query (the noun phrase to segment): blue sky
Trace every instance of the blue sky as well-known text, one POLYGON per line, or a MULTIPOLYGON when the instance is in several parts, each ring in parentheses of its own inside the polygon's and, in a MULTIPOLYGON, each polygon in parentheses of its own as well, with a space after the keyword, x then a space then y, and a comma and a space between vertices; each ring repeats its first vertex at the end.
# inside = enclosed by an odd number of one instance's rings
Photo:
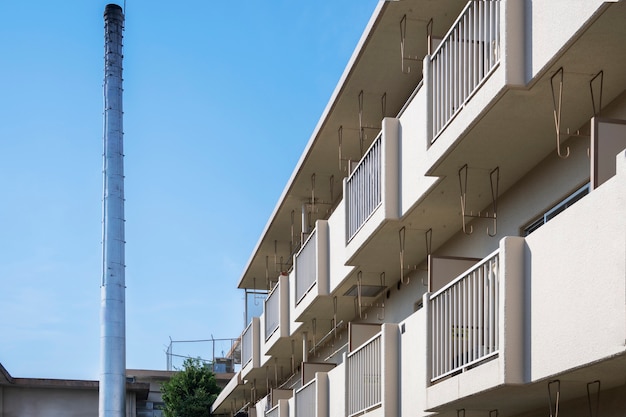
MULTIPOLYGON (((168 340, 237 338, 243 328, 243 291, 235 289, 241 273, 374 8, 377 0, 253 1, 232 2, 200 0, 177 2, 127 0, 124 56, 124 80, 126 204, 127 368, 165 369, 168 340)), ((99 368, 99 319, 101 258, 103 13, 106 1, 65 0, 61 2, 24 0, 0 2, 0 291, 0 362, 15 377, 98 379, 99 368)), ((210 357, 210 344, 174 344, 175 354, 210 357)), ((216 355, 229 347, 217 344, 216 355)))

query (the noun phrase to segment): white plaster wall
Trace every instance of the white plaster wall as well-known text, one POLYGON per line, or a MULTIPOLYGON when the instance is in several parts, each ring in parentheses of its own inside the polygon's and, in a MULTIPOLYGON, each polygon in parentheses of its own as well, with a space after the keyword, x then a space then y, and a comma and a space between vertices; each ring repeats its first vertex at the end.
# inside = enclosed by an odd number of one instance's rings
POLYGON ((594 0, 527 0, 525 5, 526 25, 526 76, 528 81, 537 76, 540 71, 565 47, 567 42, 580 31, 582 27, 595 14, 600 11, 603 5, 612 1, 594 0))
POLYGON ((400 155, 399 162, 400 212, 401 217, 406 215, 416 202, 422 198, 437 183, 437 177, 425 177, 428 139, 427 130, 427 119, 430 113, 427 109, 426 88, 422 87, 416 94, 399 119, 399 151, 400 155))
POLYGON ((342 363, 328 373, 329 405, 329 416, 345 416, 346 408, 346 399, 345 356, 342 363))
MULTIPOLYGON (((302 325, 302 323, 295 320, 307 302, 306 297, 301 302, 299 306, 295 304, 297 300, 295 291, 296 285, 296 280, 297 268, 295 267, 290 271, 289 276, 288 306, 289 316, 289 335, 293 335, 302 325)), ((317 284, 311 291, 306 296, 311 296, 310 300, 314 299, 311 293, 317 292, 317 284)), ((295 256, 294 258, 294 264, 295 266, 295 256)))
POLYGON ((345 265, 346 256, 345 235, 345 201, 342 200, 339 204, 336 209, 328 220, 329 245, 329 291, 332 293, 345 279, 354 267, 345 265))
POLYGON ((296 261, 294 263, 295 267, 290 275, 290 287, 289 296, 291 324, 291 329, 290 334, 292 335, 302 326, 301 322, 295 321, 311 304, 316 298, 329 295, 329 275, 330 265, 329 242, 329 228, 327 220, 317 220, 315 229, 316 261, 316 280, 314 285, 298 304, 296 294, 296 275, 298 274, 296 261))
POLYGON ((399 328, 397 324, 391 323, 384 323, 381 330, 382 345, 381 349, 382 363, 381 371, 382 377, 382 408, 384 417, 397 417, 400 409, 399 401, 400 397, 399 392, 400 387, 399 382, 400 348, 399 328))
POLYGON ((405 416, 413 416, 417 417, 429 415, 430 413, 422 411, 426 409, 426 382, 428 377, 426 366, 428 359, 426 347, 427 339, 427 326, 425 309, 421 309, 410 316, 399 325, 400 333, 400 365, 399 370, 400 392, 400 415, 405 416))
POLYGON ((527 305, 530 324, 527 330, 530 346, 531 380, 538 380, 624 351, 626 312, 626 215, 626 156, 623 152, 618 157, 618 174, 561 214, 527 237, 527 305))

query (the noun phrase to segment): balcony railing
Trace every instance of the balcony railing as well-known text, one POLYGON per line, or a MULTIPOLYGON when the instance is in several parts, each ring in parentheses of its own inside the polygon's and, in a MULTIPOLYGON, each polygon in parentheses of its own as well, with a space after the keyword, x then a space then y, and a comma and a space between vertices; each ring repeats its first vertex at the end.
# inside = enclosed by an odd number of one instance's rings
POLYGON ((498 354, 499 350, 498 330, 499 324, 499 281, 500 277, 499 258, 498 250, 471 269, 466 274, 459 277, 430 297, 431 309, 431 322, 432 382, 460 371, 498 354))
POLYGON ((295 280, 296 304, 300 302, 305 295, 306 295, 316 282, 317 270, 316 264, 317 256, 316 246, 317 234, 315 230, 314 230, 309 237, 298 254, 296 256, 296 276, 295 280))
POLYGON ((296 393, 296 417, 316 417, 316 410, 317 406, 316 399, 316 381, 317 380, 313 379, 306 385, 299 389, 296 393))
POLYGON ((375 210, 382 203, 382 171, 381 167, 382 151, 382 132, 372 144, 353 172, 347 180, 347 237, 348 241, 352 238, 375 210))
POLYGON ((242 342, 241 349, 241 361, 242 367, 245 367, 252 359, 253 350, 252 347, 253 340, 252 321, 244 331, 241 338, 242 342))
POLYGON ((265 413, 265 417, 279 417, 280 414, 279 413, 280 409, 278 404, 266 412, 265 413))
POLYGON ((433 141, 460 110, 500 61, 500 0, 472 0, 467 5, 432 56, 433 100, 433 141))
POLYGON ((269 295, 265 301, 265 307, 264 311, 265 319, 265 334, 266 340, 279 328, 280 302, 280 284, 277 284, 269 295))
POLYGON ((348 416, 352 416, 363 412, 382 403, 381 373, 382 367, 381 347, 382 349, 381 335, 380 333, 358 349, 350 354, 347 359, 348 374, 347 389, 348 390, 347 401, 348 416))

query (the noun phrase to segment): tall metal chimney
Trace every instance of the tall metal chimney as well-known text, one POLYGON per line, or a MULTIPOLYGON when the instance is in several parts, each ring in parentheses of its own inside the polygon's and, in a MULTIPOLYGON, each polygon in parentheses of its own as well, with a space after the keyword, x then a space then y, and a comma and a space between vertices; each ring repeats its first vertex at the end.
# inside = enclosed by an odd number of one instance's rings
POLYGON ((121 6, 108 4, 104 10, 105 32, 104 103, 103 206, 103 257, 101 289, 100 339, 99 417, 125 417, 126 385, 125 296, 125 259, 124 206, 123 132, 122 83, 122 45, 124 22, 124 17, 121 6))

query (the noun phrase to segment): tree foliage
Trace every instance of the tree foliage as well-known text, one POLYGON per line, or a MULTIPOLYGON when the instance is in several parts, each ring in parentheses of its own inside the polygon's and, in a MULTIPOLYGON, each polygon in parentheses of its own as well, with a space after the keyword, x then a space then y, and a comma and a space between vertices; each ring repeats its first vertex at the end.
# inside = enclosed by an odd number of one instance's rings
POLYGON ((163 411, 165 417, 201 417, 210 416, 210 409, 221 389, 217 384, 215 377, 210 366, 202 362, 198 359, 186 359, 183 365, 183 369, 172 376, 170 380, 162 384, 161 388, 162 396, 164 403, 163 411))

